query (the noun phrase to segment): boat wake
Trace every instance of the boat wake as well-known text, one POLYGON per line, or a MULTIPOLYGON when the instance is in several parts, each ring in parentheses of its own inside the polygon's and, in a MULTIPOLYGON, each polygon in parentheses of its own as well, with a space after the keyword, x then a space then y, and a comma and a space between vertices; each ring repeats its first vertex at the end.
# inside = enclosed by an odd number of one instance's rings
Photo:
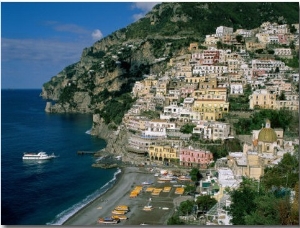
POLYGON ((121 169, 119 169, 114 173, 114 177, 103 186, 90 195, 85 198, 81 201, 77 203, 69 208, 65 210, 56 216, 54 220, 48 223, 45 224, 47 225, 61 225, 65 222, 72 216, 75 214, 81 209, 96 199, 100 196, 107 192, 113 185, 114 184, 118 174, 121 173, 121 169))

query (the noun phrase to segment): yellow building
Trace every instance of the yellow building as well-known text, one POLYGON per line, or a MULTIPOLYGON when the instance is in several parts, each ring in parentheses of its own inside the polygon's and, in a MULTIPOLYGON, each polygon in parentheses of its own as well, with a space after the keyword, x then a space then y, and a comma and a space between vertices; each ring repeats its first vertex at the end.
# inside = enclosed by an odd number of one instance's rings
POLYGON ((249 96, 249 108, 252 109, 256 108, 267 109, 276 109, 276 94, 271 94, 268 90, 264 89, 260 89, 262 90, 257 90, 252 93, 253 94, 249 96))
POLYGON ((221 98, 217 99, 218 98, 214 99, 198 99, 194 101, 193 110, 195 112, 201 113, 200 114, 201 121, 202 120, 212 120, 214 121, 222 118, 223 117, 223 113, 228 113, 229 109, 229 102, 221 98))
POLYGON ((170 162, 172 158, 173 159, 179 159, 179 153, 178 148, 172 147, 173 146, 159 145, 150 145, 148 153, 149 153, 150 161, 155 161, 170 162))
MULTIPOLYGON (((193 95, 194 98, 199 100, 206 99, 221 99, 225 101, 227 100, 227 89, 225 88, 217 88, 211 87, 213 88, 205 89, 199 89, 194 91, 192 95, 193 95)), ((208 85, 207 87, 209 87, 208 85)))

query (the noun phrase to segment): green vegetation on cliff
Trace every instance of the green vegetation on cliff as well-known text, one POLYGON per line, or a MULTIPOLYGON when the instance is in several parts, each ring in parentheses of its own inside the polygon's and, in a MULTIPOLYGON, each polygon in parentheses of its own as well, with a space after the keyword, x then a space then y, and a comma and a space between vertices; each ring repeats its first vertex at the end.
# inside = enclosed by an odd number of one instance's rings
POLYGON ((293 155, 286 153, 278 164, 271 168, 266 168, 263 177, 259 180, 244 178, 238 189, 232 190, 230 194, 232 203, 227 210, 232 217, 231 221, 233 225, 299 225, 299 208, 298 204, 299 198, 299 152, 297 148, 293 155), (291 191, 295 191, 292 197, 291 191))
POLYGON ((196 37, 214 33, 216 28, 221 25, 234 28, 234 30, 241 28, 248 29, 252 29, 260 26, 262 22, 268 21, 272 22, 276 22, 280 24, 287 23, 289 24, 298 22, 299 8, 299 4, 296 2, 293 3, 279 2, 220 2, 216 3, 212 2, 202 2, 166 3, 155 6, 153 10, 137 22, 127 27, 126 34, 127 38, 145 38, 149 35, 176 36, 187 36, 196 37))

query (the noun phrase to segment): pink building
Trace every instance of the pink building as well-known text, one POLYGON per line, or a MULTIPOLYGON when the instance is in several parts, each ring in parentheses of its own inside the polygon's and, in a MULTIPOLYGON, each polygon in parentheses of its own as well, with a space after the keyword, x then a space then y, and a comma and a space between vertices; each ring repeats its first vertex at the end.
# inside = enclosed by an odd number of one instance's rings
POLYGON ((181 148, 180 151, 180 165, 190 167, 207 168, 209 164, 209 163, 213 161, 213 154, 209 151, 200 150, 192 148, 193 147, 190 147, 186 148, 181 148))

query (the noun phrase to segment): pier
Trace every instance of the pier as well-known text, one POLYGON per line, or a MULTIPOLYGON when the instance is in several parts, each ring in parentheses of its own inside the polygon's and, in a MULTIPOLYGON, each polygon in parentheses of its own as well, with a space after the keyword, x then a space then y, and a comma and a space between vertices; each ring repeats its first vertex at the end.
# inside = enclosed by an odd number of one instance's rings
POLYGON ((97 152, 95 151, 77 151, 77 154, 80 155, 87 155, 85 154, 93 155, 97 152))

